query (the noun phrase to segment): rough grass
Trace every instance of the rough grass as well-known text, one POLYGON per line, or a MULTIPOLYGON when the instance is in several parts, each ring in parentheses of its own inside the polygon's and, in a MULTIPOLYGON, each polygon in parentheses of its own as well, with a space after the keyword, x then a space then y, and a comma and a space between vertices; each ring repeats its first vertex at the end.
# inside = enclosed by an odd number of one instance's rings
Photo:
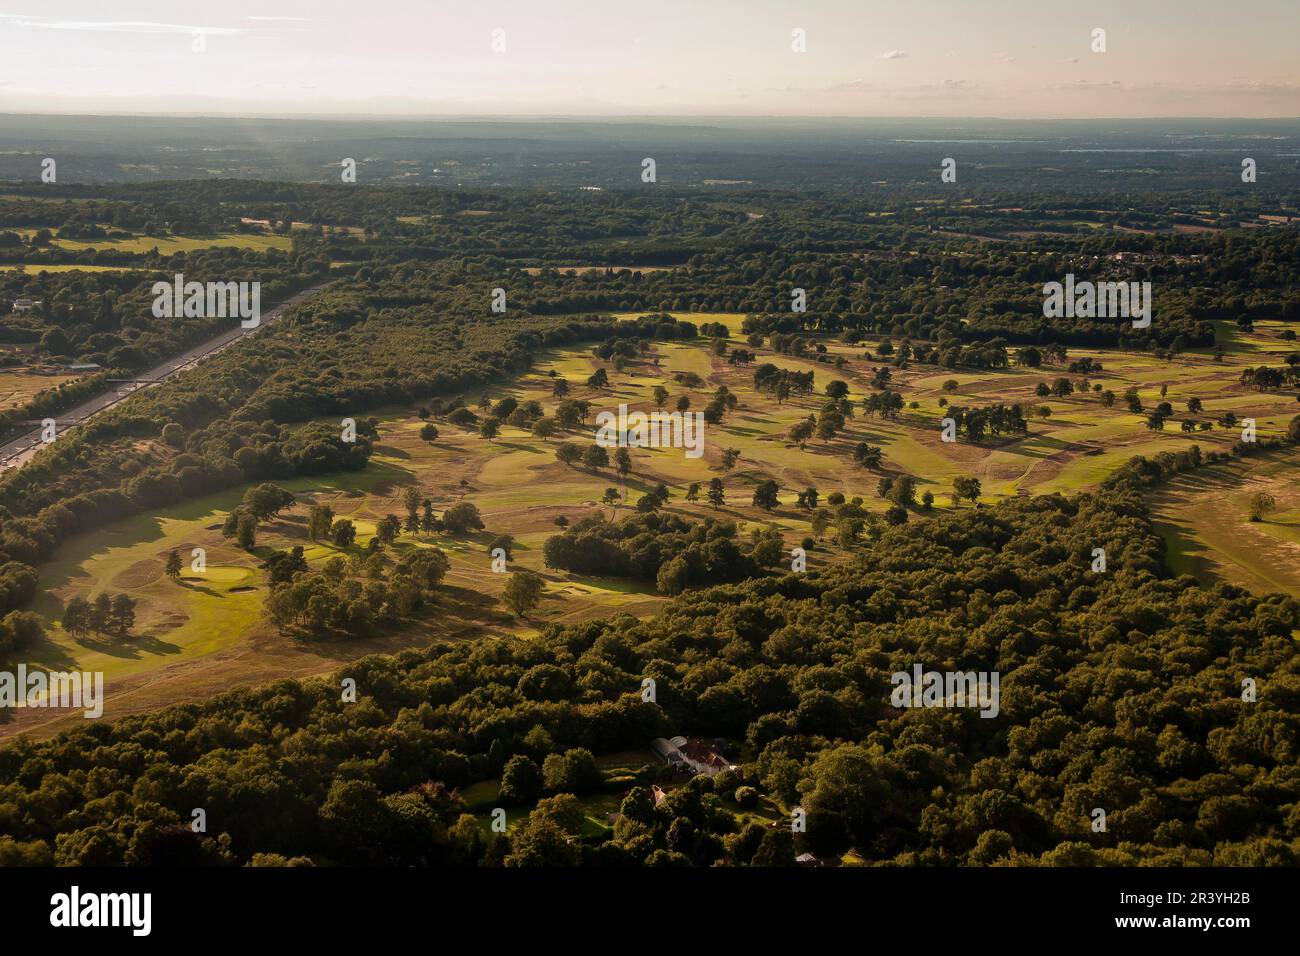
MULTIPOLYGON (((220 233, 205 237, 135 235, 130 238, 79 240, 55 238, 50 241, 53 247, 71 251, 100 250, 144 254, 156 249, 164 255, 210 248, 243 248, 263 252, 272 248, 284 251, 292 250, 292 240, 290 236, 258 233, 220 233)), ((38 231, 30 228, 14 230, 26 238, 38 231)))
MULTIPOLYGON (((633 449, 634 472, 623 483, 610 469, 597 474, 562 465, 553 456, 559 441, 592 442, 592 426, 544 442, 508 425, 492 443, 441 420, 436 443, 421 442, 415 407, 377 409, 381 437, 369 466, 362 472, 284 482, 300 500, 277 520, 260 527, 256 554, 244 553, 219 536, 220 520, 240 501, 244 488, 125 521, 68 542, 40 572, 47 592, 35 606, 51 623, 50 639, 32 658, 51 667, 103 670, 110 685, 109 715, 204 696, 233 684, 327 671, 344 659, 442 638, 470 638, 497 631, 528 637, 548 623, 574 623, 618 613, 649 616, 665 603, 651 583, 559 573, 543 567, 542 548, 560 515, 572 522, 593 512, 612 513, 599 499, 611 485, 626 493, 621 515, 660 480, 671 489, 668 509, 697 518, 712 515, 738 521, 742 529, 776 526, 791 547, 810 534, 809 514, 793 506, 796 492, 808 486, 863 499, 866 508, 884 510, 875 488, 882 474, 911 473, 945 510, 954 477, 980 476, 986 503, 1021 493, 1076 492, 1095 486, 1131 456, 1200 445, 1205 452, 1230 448, 1240 432, 1222 429, 1186 435, 1177 429, 1187 397, 1201 397, 1207 419, 1228 410, 1256 417, 1261 438, 1281 431, 1298 408, 1292 393, 1261 395, 1236 384, 1242 366, 1261 361, 1252 338, 1270 339, 1269 331, 1239 337, 1223 363, 1195 353, 1166 364, 1144 354, 1089 350, 1106 368, 1090 378, 1118 394, 1135 384, 1149 408, 1161 400, 1161 384, 1178 415, 1162 434, 1149 431, 1121 402, 1108 409, 1094 395, 1042 400, 1033 395, 1037 382, 1071 375, 1058 368, 952 372, 916 365, 894 372, 894 386, 918 405, 890 423, 858 414, 839 438, 800 449, 784 439, 791 425, 821 408, 825 383, 840 377, 861 397, 880 362, 861 357, 880 343, 830 344, 828 355, 846 359, 843 370, 809 357, 776 356, 762 349, 757 360, 814 371, 818 394, 778 403, 752 390, 752 368, 731 366, 701 343, 664 343, 619 374, 584 347, 545 351, 532 372, 508 386, 490 389, 493 401, 507 394, 554 409, 552 371, 570 381, 571 396, 591 400, 594 412, 626 404, 650 411, 654 385, 667 387, 671 409, 682 392, 672 373, 692 370, 707 383, 689 394, 692 410, 703 410, 716 386, 727 384, 741 404, 720 426, 706 426, 704 457, 687 459, 680 449, 633 449), (398 635, 313 645, 275 634, 260 615, 268 583, 258 565, 269 551, 303 544, 308 561, 317 565, 339 552, 331 545, 305 538, 309 505, 322 501, 356 523, 362 549, 385 514, 403 515, 402 495, 412 485, 440 511, 463 499, 478 505, 488 528, 470 536, 402 535, 395 549, 436 545, 448 552, 452 564, 438 608, 398 635), (940 397, 961 405, 1019 401, 1051 406, 1052 416, 1015 441, 945 444, 939 439, 940 397), (140 601, 136 634, 126 643, 76 642, 56 625, 64 601, 124 590, 140 601), (547 582, 544 600, 524 621, 514 619, 497 601, 506 577, 491 570, 488 543, 500 532, 516 538, 511 567, 535 569, 547 582), (187 559, 193 546, 208 550, 208 573, 176 584, 160 573, 172 547, 187 559), (715 477, 723 478, 728 500, 721 509, 683 501, 688 485, 715 477), (750 504, 754 486, 771 477, 781 486, 781 506, 766 514, 750 504), (854 465, 851 452, 859 440, 882 446, 885 462, 879 474, 854 465), (611 373, 611 388, 599 393, 584 384, 598 366, 611 373), (741 460, 729 474, 721 469, 724 448, 738 448, 741 460), (955 393, 942 390, 949 378, 958 381, 955 393)), ((1215 575, 1256 587, 1300 592, 1300 501, 1287 485, 1296 461, 1252 462, 1185 476, 1160 506, 1175 569, 1215 575), (1255 485, 1271 487, 1280 509, 1263 524, 1245 522, 1243 502, 1255 485)), ((810 569, 839 556, 828 541, 808 554, 810 569)), ((738 332, 742 316, 695 314, 692 321, 721 321, 738 332)), ((478 393, 463 398, 477 407, 478 393)))

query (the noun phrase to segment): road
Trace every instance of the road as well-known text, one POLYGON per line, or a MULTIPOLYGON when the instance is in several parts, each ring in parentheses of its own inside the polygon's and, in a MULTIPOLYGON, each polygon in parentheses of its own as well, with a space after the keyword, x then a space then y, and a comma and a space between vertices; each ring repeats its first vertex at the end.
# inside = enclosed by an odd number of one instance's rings
MULTIPOLYGON (((331 283, 324 282, 299 292, 274 308, 262 314, 258 328, 244 329, 236 320, 233 328, 149 370, 135 376, 137 381, 120 384, 57 416, 57 434, 81 424, 139 391, 160 383, 196 366, 205 359, 220 352, 242 338, 255 333, 280 317, 284 311, 315 295, 331 283)), ((45 446, 40 426, 5 444, 0 446, 0 472, 21 467, 45 446)))

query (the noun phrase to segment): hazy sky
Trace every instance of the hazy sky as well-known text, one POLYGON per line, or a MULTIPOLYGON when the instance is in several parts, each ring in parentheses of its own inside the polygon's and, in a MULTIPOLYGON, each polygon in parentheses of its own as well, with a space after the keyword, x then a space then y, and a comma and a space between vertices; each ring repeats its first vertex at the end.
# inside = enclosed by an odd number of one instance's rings
POLYGON ((1117 0, 517 0, 208 0, 0 0, 0 111, 82 111, 428 115, 467 114, 1112 117, 1155 116, 1300 117, 1300 0, 1117 0), (1107 52, 1092 53, 1092 30, 1105 28, 1107 52), (792 30, 806 31, 806 53, 792 52, 792 30), (504 31, 504 52, 493 52, 493 30, 504 31), (201 29, 205 52, 192 50, 201 29))

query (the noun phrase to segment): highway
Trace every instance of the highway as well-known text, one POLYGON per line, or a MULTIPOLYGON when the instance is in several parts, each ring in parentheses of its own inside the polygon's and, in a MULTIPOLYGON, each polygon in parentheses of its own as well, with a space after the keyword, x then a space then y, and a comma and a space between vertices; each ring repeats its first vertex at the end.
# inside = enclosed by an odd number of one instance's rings
MULTIPOLYGON (((196 366, 205 359, 220 352, 242 338, 255 333, 280 317, 284 312, 318 293, 331 283, 323 282, 295 294, 284 302, 263 314, 258 328, 243 329, 237 318, 232 319, 233 328, 153 368, 134 376, 134 381, 121 383, 93 398, 57 416, 57 434, 81 424, 143 389, 154 386, 196 366)), ((21 467, 46 445, 42 438, 42 430, 39 426, 0 447, 0 472, 21 467)))

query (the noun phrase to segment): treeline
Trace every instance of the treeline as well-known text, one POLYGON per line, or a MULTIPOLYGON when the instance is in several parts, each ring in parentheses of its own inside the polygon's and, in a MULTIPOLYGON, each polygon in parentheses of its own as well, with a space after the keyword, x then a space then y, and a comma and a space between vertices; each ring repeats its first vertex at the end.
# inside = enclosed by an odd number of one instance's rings
POLYGON ((542 549, 546 567, 587 575, 609 575, 655 581, 660 593, 679 594, 688 587, 747 579, 776 564, 781 558, 781 539, 779 533, 759 533, 749 544, 741 543, 735 523, 708 518, 695 522, 675 515, 655 513, 633 515, 616 522, 593 516, 581 519, 561 533, 547 539, 542 549))

